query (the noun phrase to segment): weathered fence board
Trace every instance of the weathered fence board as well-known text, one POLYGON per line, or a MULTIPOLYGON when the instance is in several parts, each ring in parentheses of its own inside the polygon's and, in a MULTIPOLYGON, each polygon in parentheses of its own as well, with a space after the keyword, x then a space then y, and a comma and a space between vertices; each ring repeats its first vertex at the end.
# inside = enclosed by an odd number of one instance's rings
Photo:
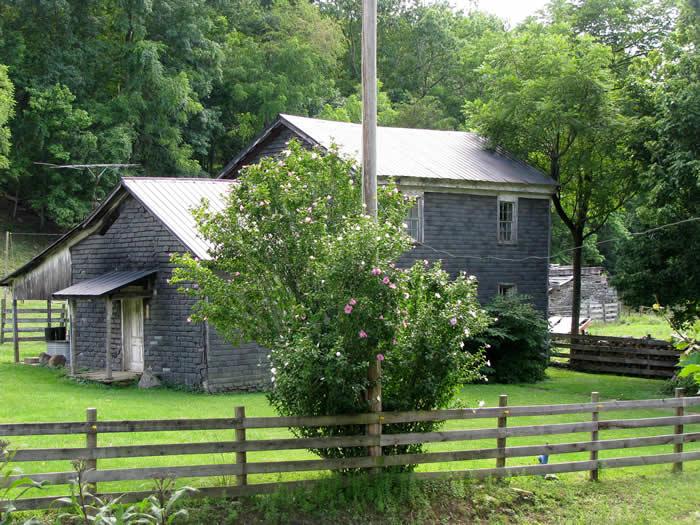
POLYGON ((553 351, 553 357, 560 359, 567 359, 569 367, 576 370, 588 372, 604 372, 644 377, 669 378, 675 374, 680 354, 669 342, 646 338, 639 339, 604 336, 581 335, 572 337, 568 334, 551 334, 553 351), (556 351, 558 349, 569 349, 569 352, 556 351))
MULTIPOLYGON (((24 423, 0 425, 0 436, 79 434, 85 435, 85 447, 71 448, 21 449, 10 452, 15 462, 41 462, 83 459, 89 468, 82 474, 83 481, 95 487, 98 483, 167 478, 199 478, 235 476, 237 487, 205 488, 198 495, 249 495, 307 482, 249 483, 249 477, 257 475, 357 469, 377 469, 392 466, 457 462, 494 459, 497 466, 488 468, 417 473, 417 478, 454 477, 483 478, 588 471, 595 480, 602 469, 673 463, 673 471, 680 471, 683 461, 700 460, 700 450, 684 451, 683 444, 700 442, 700 432, 688 426, 700 424, 700 413, 686 413, 685 408, 700 406, 700 396, 684 397, 678 391, 675 398, 643 400, 597 402, 596 392, 591 395, 591 402, 574 404, 508 407, 503 395, 499 407, 313 417, 246 417, 243 408, 238 406, 233 418, 223 418, 135 421, 99 421, 95 409, 87 409, 85 422, 24 423), (175 431, 184 430, 231 430, 228 440, 183 443, 98 446, 98 436, 103 433, 175 431), (215 454, 235 454, 236 462, 167 466, 143 466, 127 468, 100 468, 99 461, 105 459, 215 454), (287 426, 344 426, 346 431, 356 429, 357 435, 311 438, 290 438, 259 440, 248 440, 244 430, 254 428, 278 428, 287 426), (285 461, 250 461, 247 452, 329 448, 364 447, 367 453, 359 456, 335 459, 309 459, 285 461), (494 420, 490 428, 401 433, 386 433, 398 430, 391 424, 431 421, 482 419, 494 420), (495 447, 418 453, 396 453, 395 446, 447 442, 466 442, 493 438, 495 447), (521 458, 542 455, 556 455, 591 452, 588 461, 563 461, 537 465, 506 465, 506 458, 521 458), (511 445, 510 438, 588 433, 584 440, 550 444, 511 445), (547 416, 559 414, 588 414, 586 421, 517 425, 516 417, 547 416), (673 452, 599 459, 598 452, 659 446, 673 447, 673 452), (601 413, 636 409, 666 409, 673 414, 651 417, 601 419, 601 413), (670 427, 673 432, 637 437, 608 438, 601 433, 619 430, 670 427), (384 429, 377 435, 365 435, 368 425, 379 425, 384 429), (379 455, 369 455, 369 449, 377 450, 379 455)), ((26 476, 38 482, 59 485, 75 482, 77 474, 74 470, 13 475, 3 481, 5 485, 26 476)), ((17 509, 44 508, 57 498, 20 499, 17 509)), ((144 498, 148 493, 135 492, 126 494, 125 502, 144 498)))

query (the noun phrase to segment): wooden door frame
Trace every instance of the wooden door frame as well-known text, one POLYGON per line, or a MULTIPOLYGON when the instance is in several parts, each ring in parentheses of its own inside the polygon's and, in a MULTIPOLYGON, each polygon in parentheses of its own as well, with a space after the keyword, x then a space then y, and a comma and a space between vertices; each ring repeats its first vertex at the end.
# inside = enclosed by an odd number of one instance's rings
POLYGON ((142 352, 143 368, 145 371, 145 324, 143 319, 144 311, 143 297, 139 297, 137 298, 123 298, 120 300, 121 316, 121 330, 122 352, 122 371, 130 370, 126 357, 126 352, 128 347, 130 354, 132 349, 130 342, 130 332, 128 336, 129 345, 127 346, 127 335, 125 331, 125 312, 124 303, 130 301, 140 301, 141 309, 141 313, 140 317, 142 325, 142 334, 144 334, 144 343, 142 347, 142 352))

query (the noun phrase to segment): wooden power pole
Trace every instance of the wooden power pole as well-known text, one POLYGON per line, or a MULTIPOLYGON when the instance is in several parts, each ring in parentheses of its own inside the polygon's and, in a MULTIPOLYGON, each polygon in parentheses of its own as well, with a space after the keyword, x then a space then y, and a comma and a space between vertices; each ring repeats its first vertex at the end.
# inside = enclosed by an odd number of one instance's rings
POLYGON ((377 0, 363 0, 362 33, 362 85, 363 117, 362 122, 363 144, 362 186, 363 192, 363 201, 366 206, 366 213, 376 220, 377 216, 377 69, 376 65, 377 21, 377 0))
MULTIPOLYGON (((365 212, 376 221, 377 217, 377 82, 376 59, 377 9, 377 0, 363 0, 362 35, 362 94, 363 108, 362 129, 363 149, 362 180, 363 202, 366 207, 365 212)), ((381 362, 378 355, 377 360, 370 363, 368 371, 368 383, 367 398, 370 412, 377 413, 382 413, 381 362)), ((368 447, 368 455, 373 457, 382 456, 382 448, 380 442, 382 430, 381 418, 379 423, 368 425, 367 431, 368 435, 375 437, 377 442, 372 446, 368 447)))

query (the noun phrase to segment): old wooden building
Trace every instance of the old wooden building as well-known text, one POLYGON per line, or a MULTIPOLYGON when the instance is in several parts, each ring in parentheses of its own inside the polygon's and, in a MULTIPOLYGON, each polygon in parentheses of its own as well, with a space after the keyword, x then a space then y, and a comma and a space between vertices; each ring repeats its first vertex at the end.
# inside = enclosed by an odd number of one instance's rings
MULTIPOLYGON (((191 211, 205 199, 213 209, 225 206, 225 197, 242 167, 268 155, 279 154, 293 137, 309 147, 327 149, 335 144, 343 155, 358 159, 361 140, 360 125, 283 115, 223 169, 219 179, 149 178, 125 178, 93 214, 30 262, 2 280, 0 284, 12 287, 16 299, 66 298, 70 304, 72 369, 103 370, 106 377, 121 371, 136 374, 149 369, 163 381, 211 391, 261 389, 271 384, 266 351, 253 343, 235 348, 220 338, 213 326, 188 322, 194 300, 181 293, 169 282, 173 269, 171 253, 188 252, 204 260, 209 257, 208 243, 199 236, 191 211)), ((453 274, 463 270, 478 277, 480 300, 487 301, 496 294, 525 293, 542 312, 547 310, 550 199, 556 185, 546 175, 502 152, 488 150, 482 138, 463 132, 378 128, 378 172, 380 184, 391 176, 402 191, 417 196, 417 203, 406 220, 415 248, 403 257, 402 265, 420 259, 443 260, 444 267, 453 274)))

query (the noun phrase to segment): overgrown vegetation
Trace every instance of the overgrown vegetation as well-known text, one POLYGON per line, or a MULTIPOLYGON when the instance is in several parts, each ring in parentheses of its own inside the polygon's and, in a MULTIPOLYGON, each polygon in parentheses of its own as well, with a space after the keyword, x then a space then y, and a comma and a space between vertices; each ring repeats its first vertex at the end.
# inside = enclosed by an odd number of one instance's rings
POLYGON ((497 296, 484 308, 492 322, 486 330, 467 341, 467 347, 485 347, 487 360, 485 373, 489 380, 499 383, 532 383, 545 379, 545 371, 549 362, 548 333, 548 325, 542 314, 533 307, 525 296, 497 296))

